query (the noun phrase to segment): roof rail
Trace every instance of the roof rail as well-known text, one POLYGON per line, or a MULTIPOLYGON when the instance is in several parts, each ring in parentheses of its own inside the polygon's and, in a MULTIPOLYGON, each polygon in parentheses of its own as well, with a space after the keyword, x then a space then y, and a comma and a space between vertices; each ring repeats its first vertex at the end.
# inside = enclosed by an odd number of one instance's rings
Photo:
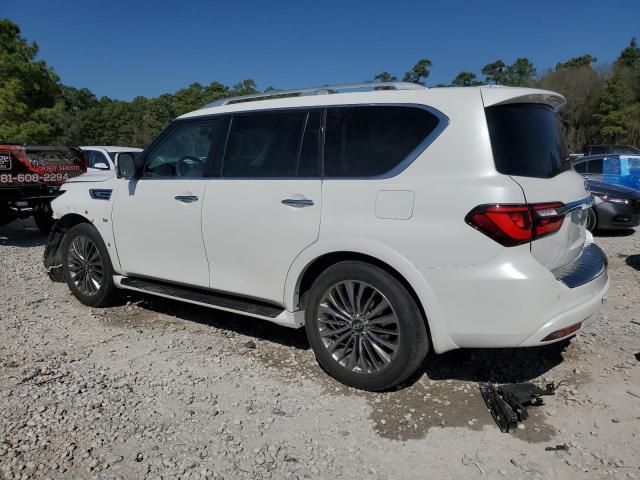
POLYGON ((354 84, 328 85, 317 87, 287 90, 276 90, 260 93, 219 99, 204 106, 201 109, 231 104, 272 98, 277 97, 316 95, 323 95, 337 93, 344 91, 355 90, 375 90, 379 89, 390 90, 415 90, 424 89, 428 88, 418 84, 407 82, 376 82, 373 81, 354 84))

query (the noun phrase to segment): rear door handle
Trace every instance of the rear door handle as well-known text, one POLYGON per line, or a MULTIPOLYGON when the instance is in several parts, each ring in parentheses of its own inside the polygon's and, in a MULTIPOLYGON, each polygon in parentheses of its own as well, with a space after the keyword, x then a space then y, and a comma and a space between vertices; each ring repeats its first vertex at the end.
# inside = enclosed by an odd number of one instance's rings
POLYGON ((192 203, 198 201, 198 197, 194 195, 177 195, 176 197, 175 195, 174 199, 183 203, 192 203))
POLYGON ((286 198, 281 201, 282 204, 293 207, 299 208, 312 206, 314 205, 314 201, 310 199, 298 199, 286 198))

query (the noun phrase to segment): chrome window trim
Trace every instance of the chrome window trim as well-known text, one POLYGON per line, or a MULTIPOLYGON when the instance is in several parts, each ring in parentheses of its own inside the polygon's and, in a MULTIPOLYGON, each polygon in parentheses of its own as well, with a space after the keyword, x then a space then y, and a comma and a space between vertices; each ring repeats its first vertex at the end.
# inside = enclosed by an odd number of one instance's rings
POLYGON ((556 209, 559 213, 563 215, 571 212, 577 210, 583 210, 589 208, 593 206, 595 202, 594 197, 590 195, 590 196, 584 198, 580 200, 568 203, 563 206, 556 209))
MULTIPOLYGON (((176 123, 187 123, 210 120, 212 118, 228 116, 232 117, 238 115, 268 113, 305 109, 309 112, 316 110, 321 110, 325 112, 330 108, 369 107, 397 107, 418 108, 429 112, 438 119, 437 125, 407 156, 388 172, 375 176, 331 177, 324 175, 324 138, 326 127, 326 113, 321 121, 322 144, 321 175, 310 177, 224 177, 220 176, 186 177, 146 177, 142 176, 137 180, 233 180, 237 181, 244 180, 289 180, 293 181, 304 180, 329 180, 333 181, 356 180, 383 180, 395 177, 405 171, 440 135, 448 126, 450 122, 449 117, 439 110, 428 105, 416 103, 378 102, 368 103, 350 103, 330 105, 317 105, 246 110, 238 112, 225 112, 203 115, 175 120, 172 126, 176 123)), ((226 148, 227 138, 224 148, 226 157, 226 148)))

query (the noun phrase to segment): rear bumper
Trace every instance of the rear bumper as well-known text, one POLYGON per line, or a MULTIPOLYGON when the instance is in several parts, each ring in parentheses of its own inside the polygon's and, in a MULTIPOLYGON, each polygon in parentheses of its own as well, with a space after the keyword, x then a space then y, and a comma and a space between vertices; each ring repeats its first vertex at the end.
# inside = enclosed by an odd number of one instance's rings
POLYGON ((549 341, 542 341, 550 334, 564 328, 591 321, 597 316, 610 285, 607 269, 606 255, 594 244, 587 244, 581 256, 571 265, 555 272, 550 271, 531 256, 528 245, 506 249, 491 262, 481 266, 432 270, 423 272, 438 299, 449 330, 448 335, 458 347, 469 348, 520 347, 540 345, 560 341, 562 337, 549 341))

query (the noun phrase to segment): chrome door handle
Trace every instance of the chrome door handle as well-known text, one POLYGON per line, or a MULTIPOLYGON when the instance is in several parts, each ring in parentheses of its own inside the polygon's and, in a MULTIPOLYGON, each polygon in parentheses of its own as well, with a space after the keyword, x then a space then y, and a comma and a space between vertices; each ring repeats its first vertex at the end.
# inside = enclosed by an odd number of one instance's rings
POLYGON ((305 207, 313 206, 314 205, 314 201, 310 199, 296 199, 286 198, 281 201, 282 204, 289 206, 298 208, 305 207))
POLYGON ((175 200, 185 203, 192 203, 198 201, 198 197, 194 195, 176 195, 178 196, 174 196, 175 200))

